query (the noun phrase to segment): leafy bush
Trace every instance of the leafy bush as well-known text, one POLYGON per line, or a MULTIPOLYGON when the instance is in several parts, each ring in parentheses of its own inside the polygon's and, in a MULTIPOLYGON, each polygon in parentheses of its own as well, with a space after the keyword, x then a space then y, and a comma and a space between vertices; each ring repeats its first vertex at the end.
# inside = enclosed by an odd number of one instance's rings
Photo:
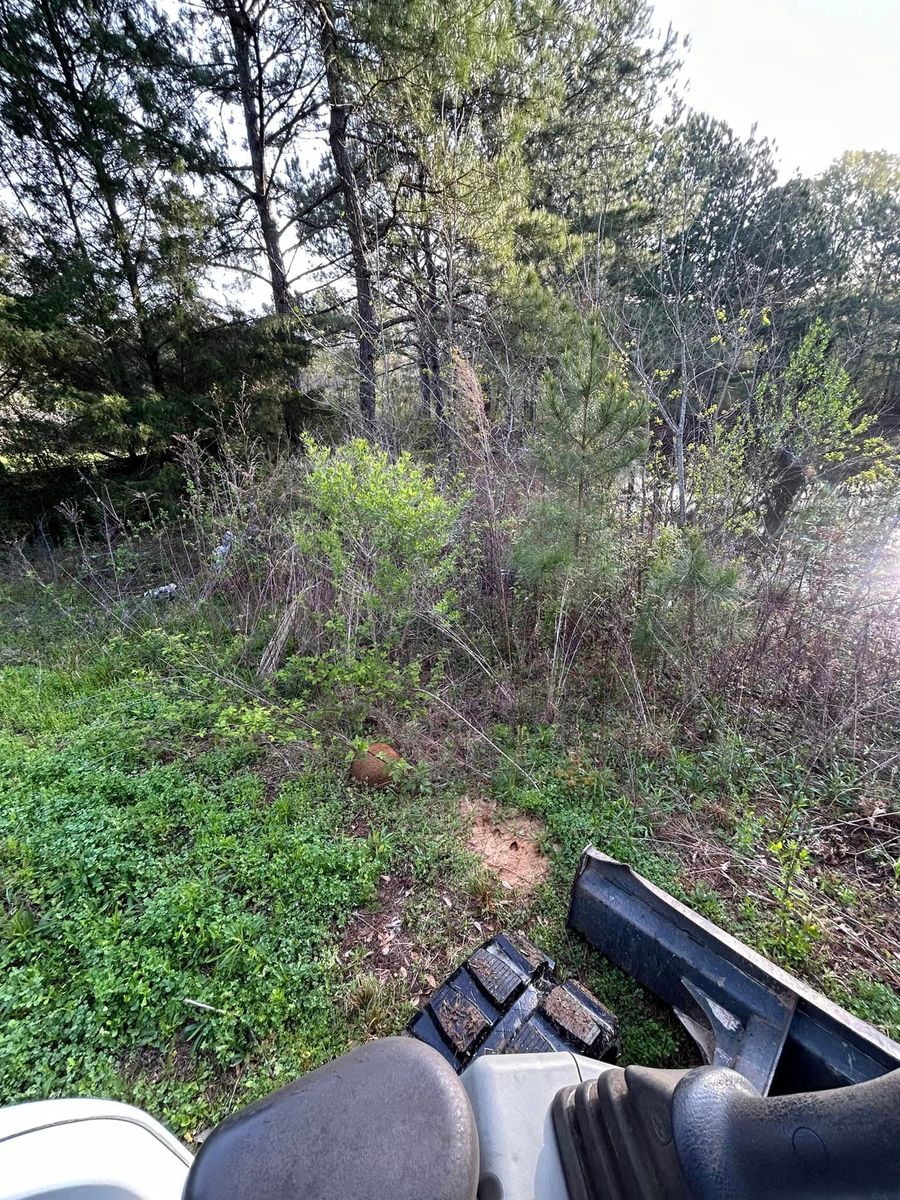
MULTIPOLYGON (((279 693, 302 703, 313 721, 320 725, 339 722, 354 729, 361 729, 373 705, 387 703, 397 711, 410 714, 416 711, 422 664, 415 658, 409 663, 399 664, 378 647, 358 648, 349 654, 342 648, 332 648, 318 655, 291 655, 277 674, 276 682, 279 693)), ((433 682, 437 672, 434 666, 430 674, 433 682)))
POLYGON ((303 502, 292 526, 298 546, 322 573, 334 599, 327 625, 339 643, 397 646, 411 618, 434 613, 446 619, 455 615, 451 585, 458 561, 452 538, 464 500, 451 501, 440 494, 434 480, 405 454, 393 462, 386 452, 359 438, 332 450, 306 438, 309 467, 304 481, 303 502))

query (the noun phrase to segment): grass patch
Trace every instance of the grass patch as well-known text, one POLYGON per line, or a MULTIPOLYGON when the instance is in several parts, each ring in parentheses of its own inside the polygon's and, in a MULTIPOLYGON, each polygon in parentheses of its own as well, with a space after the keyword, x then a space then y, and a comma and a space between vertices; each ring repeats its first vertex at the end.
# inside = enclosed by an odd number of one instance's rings
POLYGON ((384 840, 346 835, 348 799, 341 775, 318 768, 289 781, 270 804, 252 767, 259 750, 252 740, 239 736, 196 754, 203 717, 194 699, 162 681, 99 685, 94 675, 56 674, 25 666, 0 673, 0 705, 6 727, 0 746, 0 852, 7 910, 0 941, 0 1094, 17 1099, 92 1092, 146 1101, 158 1083, 159 1063, 179 1061, 184 1078, 166 1081, 150 1106, 182 1133, 221 1114, 225 1078, 243 1101, 331 1056, 345 1045, 333 1008, 334 946, 348 914, 371 900, 389 855, 384 840), (163 739, 170 762, 160 762, 155 746, 163 739))
MULTIPOLYGON (((848 764, 833 760, 814 769, 793 755, 766 754, 727 731, 697 747, 671 747, 662 755, 622 741, 614 727, 582 729, 575 746, 552 728, 493 731, 508 756, 492 780, 494 799, 537 815, 545 825, 544 847, 552 862, 552 876, 530 913, 534 937, 557 957, 563 970, 585 981, 621 1018, 624 1061, 668 1066, 696 1060, 696 1052, 668 1010, 565 930, 565 915, 575 864, 587 843, 628 864, 646 878, 894 1037, 900 1029, 900 1002, 892 985, 897 979, 895 913, 897 873, 859 813, 874 802, 871 790, 879 785, 848 764), (865 869, 874 886, 862 897, 847 879, 843 862, 825 871, 820 860, 826 852, 835 857, 828 834, 846 823, 863 841, 861 850, 851 847, 847 859, 855 878, 865 869)), ((889 799, 879 793, 878 802, 888 809, 889 799)))
MULTIPOLYGON (((890 985, 832 954, 820 906, 841 906, 843 921, 869 918, 870 893, 850 887, 837 868, 822 872, 809 848, 815 829, 859 808, 865 779, 838 764, 814 772, 789 757, 767 756, 727 733, 693 747, 647 748, 622 739, 615 729, 493 728, 492 740, 505 752, 487 788, 493 803, 538 817, 551 875, 526 898, 510 892, 467 850, 460 794, 485 790, 471 771, 456 768, 452 787, 420 764, 388 792, 351 790, 345 779, 350 743, 314 734, 301 701, 241 683, 236 645, 199 627, 181 631, 174 626, 119 634, 102 644, 63 637, 38 651, 14 630, 0 674, 0 866, 4 890, 0 929, 0 1094, 10 1100, 97 1093, 138 1103, 188 1138, 243 1104, 343 1051, 353 1041, 398 1031, 421 1000, 459 960, 498 927, 521 928, 558 960, 560 973, 580 978, 621 1018, 624 1061, 678 1067, 697 1062, 696 1050, 669 1010, 565 929, 568 896, 580 852, 590 842, 826 989, 833 998, 897 1036, 900 1008, 890 985), (401 925, 404 950, 349 938, 357 922, 369 930, 380 916, 386 929, 401 925), (402 892, 402 909, 384 913, 385 896, 402 892)), ((895 890, 894 863, 858 858, 895 890)))

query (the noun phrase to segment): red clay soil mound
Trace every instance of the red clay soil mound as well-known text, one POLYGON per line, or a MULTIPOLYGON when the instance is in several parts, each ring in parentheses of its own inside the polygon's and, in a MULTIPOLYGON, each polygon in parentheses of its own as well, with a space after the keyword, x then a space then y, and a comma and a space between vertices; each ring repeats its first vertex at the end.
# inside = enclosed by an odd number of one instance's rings
POLYGON ((391 784, 395 767, 401 756, 393 747, 385 743, 376 742, 371 744, 353 759, 350 769, 350 778, 356 783, 370 787, 385 787, 391 784))
POLYGON ((487 801, 466 799, 463 803, 463 812, 472 817, 472 827, 468 842, 469 848, 477 853, 488 867, 496 872, 505 887, 527 893, 546 879, 549 873, 549 864, 539 848, 537 839, 542 828, 537 821, 524 814, 500 815, 494 806, 487 801))

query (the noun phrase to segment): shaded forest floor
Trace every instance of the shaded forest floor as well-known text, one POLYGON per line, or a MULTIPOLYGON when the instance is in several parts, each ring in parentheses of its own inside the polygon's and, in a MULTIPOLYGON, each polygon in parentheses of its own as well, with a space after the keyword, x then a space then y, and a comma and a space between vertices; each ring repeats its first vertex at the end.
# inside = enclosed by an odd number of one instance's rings
POLYGON ((720 728, 683 730, 677 739, 609 719, 560 728, 494 726, 478 732, 437 710, 370 717, 370 736, 392 740, 410 765, 390 790, 363 790, 347 782, 353 740, 311 727, 301 706, 263 694, 233 671, 200 625, 94 626, 87 617, 62 616, 53 588, 27 583, 7 588, 0 676, 0 850, 5 910, 0 955, 0 1095, 9 1100, 94 1093, 123 1098, 147 1108, 190 1141, 230 1111, 370 1036, 398 1031, 445 973, 497 928, 521 928, 620 1015, 626 1060, 670 1066, 695 1061, 693 1049, 669 1012, 565 930, 566 903, 580 852, 589 841, 633 867, 895 1036, 900 1036, 894 867, 898 815, 857 770, 833 763, 818 774, 791 757, 768 752, 720 728))

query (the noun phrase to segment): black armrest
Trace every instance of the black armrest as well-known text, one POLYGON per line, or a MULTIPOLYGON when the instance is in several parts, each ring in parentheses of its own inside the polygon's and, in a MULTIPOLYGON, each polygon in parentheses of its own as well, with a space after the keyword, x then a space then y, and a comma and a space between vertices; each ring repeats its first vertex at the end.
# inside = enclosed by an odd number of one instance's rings
POLYGON ((690 1072, 675 1090, 673 1101, 673 1132, 682 1172, 697 1200, 826 1200, 879 1200, 900 1197, 900 1069, 871 1081, 832 1090, 762 1098, 738 1075, 722 1068, 690 1072))
POLYGON ((772 1097, 761 1097, 747 1080, 730 1069, 705 1067, 683 1072, 630 1067, 606 1071, 598 1079, 561 1090, 554 1101, 553 1118, 570 1200, 895 1200, 900 1196, 900 1069, 873 1080, 833 1090, 772 1097))

